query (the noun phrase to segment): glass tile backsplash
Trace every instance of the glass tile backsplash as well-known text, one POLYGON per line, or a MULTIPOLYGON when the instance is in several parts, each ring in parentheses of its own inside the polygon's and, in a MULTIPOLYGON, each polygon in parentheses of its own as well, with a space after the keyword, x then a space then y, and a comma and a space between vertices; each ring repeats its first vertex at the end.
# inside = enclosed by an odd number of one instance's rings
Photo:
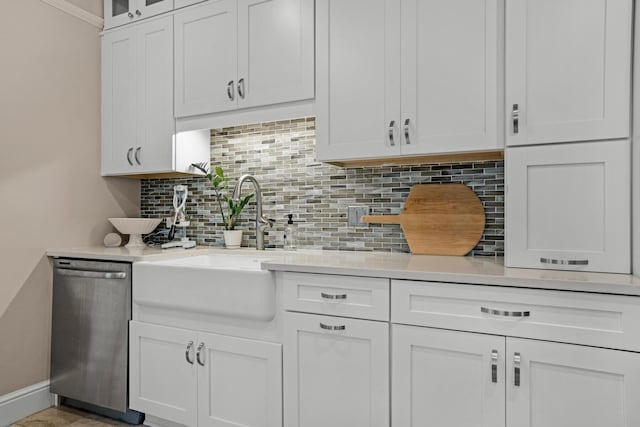
MULTIPOLYGON (((485 233, 470 255, 481 256, 504 256, 504 161, 491 161, 416 165, 342 168, 315 161, 315 118, 298 119, 211 130, 211 157, 213 166, 221 166, 234 183, 244 173, 252 174, 260 183, 263 193, 263 208, 266 216, 276 220, 276 226, 265 234, 266 247, 282 247, 287 214, 292 213, 297 224, 296 244, 299 248, 335 250, 410 252, 399 225, 373 224, 360 228, 349 227, 347 223, 347 210, 349 206, 369 206, 372 214, 386 214, 399 213, 412 185, 423 183, 464 183, 474 190, 484 205, 486 216, 485 233)), ((222 222, 209 181, 204 178, 182 178, 178 179, 148 179, 141 182, 141 213, 143 217, 169 217, 172 213, 173 185, 186 184, 190 192, 186 207, 188 220, 192 222, 187 230, 188 236, 200 245, 223 246, 222 222)), ((252 204, 243 211, 238 228, 245 230, 242 246, 255 246, 254 227, 255 212, 252 204)), ((251 186, 247 185, 243 192, 251 192, 251 186)))

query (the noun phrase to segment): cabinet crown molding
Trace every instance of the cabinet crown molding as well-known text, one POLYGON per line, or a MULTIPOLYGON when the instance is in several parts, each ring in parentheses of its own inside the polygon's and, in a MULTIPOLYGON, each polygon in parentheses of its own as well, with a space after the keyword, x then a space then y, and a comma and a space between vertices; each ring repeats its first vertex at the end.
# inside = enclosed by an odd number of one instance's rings
POLYGON ((42 2, 54 7, 70 15, 88 23, 102 30, 104 25, 104 20, 100 17, 89 12, 84 9, 77 6, 71 3, 66 0, 41 0, 42 2))

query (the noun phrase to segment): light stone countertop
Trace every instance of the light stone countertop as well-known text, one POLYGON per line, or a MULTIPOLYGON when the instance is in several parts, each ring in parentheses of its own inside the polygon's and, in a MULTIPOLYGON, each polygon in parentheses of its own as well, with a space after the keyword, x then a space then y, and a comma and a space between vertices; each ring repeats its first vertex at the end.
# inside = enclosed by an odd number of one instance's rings
POLYGON ((88 247, 80 247, 53 249, 47 250, 46 255, 50 257, 61 258, 76 258, 102 260, 131 262, 160 260, 190 256, 206 254, 210 252, 210 247, 197 247, 189 249, 177 248, 166 249, 146 247, 144 248, 134 248, 130 249, 123 247, 86 246, 88 247))
POLYGON ((295 252, 276 250, 257 251, 251 247, 238 250, 226 250, 222 248, 200 247, 189 249, 175 248, 171 249, 149 248, 138 249, 94 247, 80 247, 46 251, 48 256, 135 262, 140 261, 156 261, 191 256, 210 254, 239 255, 255 255, 269 259, 261 264, 264 270, 387 278, 401 280, 414 280, 518 287, 603 293, 640 296, 640 277, 621 274, 511 268, 504 267, 502 258, 411 255, 399 253, 300 250, 295 252))

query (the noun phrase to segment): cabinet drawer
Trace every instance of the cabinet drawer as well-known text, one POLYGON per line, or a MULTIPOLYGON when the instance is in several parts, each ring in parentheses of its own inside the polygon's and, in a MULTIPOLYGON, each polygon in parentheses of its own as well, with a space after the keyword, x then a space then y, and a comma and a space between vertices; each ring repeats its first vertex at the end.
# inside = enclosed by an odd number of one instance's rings
POLYGON ((391 312, 392 322, 397 323, 546 340, 626 350, 640 351, 640 298, 636 297, 573 292, 428 282, 392 281, 392 305, 391 312))
POLYGON ((389 279, 298 273, 283 273, 284 292, 284 306, 286 310, 307 312, 321 314, 389 321, 389 279))

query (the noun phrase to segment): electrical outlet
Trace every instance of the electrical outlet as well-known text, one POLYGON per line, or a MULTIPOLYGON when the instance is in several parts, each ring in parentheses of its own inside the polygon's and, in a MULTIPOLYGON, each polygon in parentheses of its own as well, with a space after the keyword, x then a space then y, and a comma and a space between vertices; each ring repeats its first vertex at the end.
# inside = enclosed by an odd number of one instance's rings
POLYGON ((363 223, 361 220, 362 216, 369 215, 370 211, 369 206, 348 206, 348 225, 351 227, 368 227, 368 223, 363 223))

